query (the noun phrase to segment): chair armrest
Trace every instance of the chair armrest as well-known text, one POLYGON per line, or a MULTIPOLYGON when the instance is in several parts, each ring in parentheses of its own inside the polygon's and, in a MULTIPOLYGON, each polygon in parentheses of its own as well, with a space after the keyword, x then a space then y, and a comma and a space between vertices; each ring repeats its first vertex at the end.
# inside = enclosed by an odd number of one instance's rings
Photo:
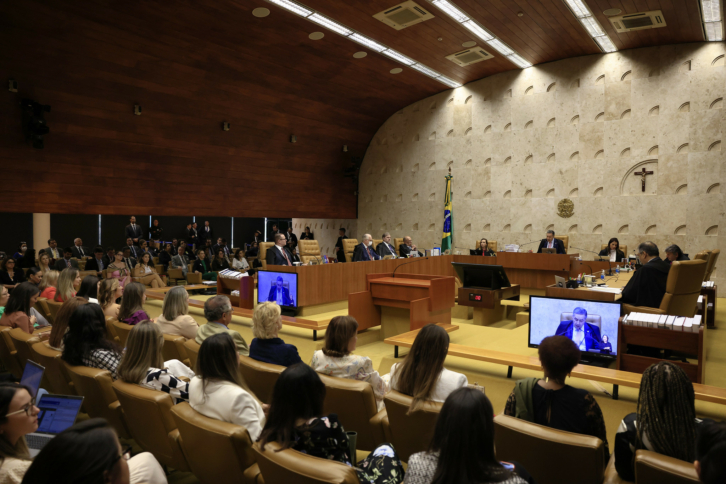
POLYGON ((170 268, 167 270, 168 276, 172 279, 182 279, 183 277, 183 273, 182 269, 178 269, 170 268))
POLYGON ((386 440, 386 435, 383 424, 383 420, 385 419, 387 424, 387 413, 385 408, 380 411, 369 420, 373 433, 375 441, 377 445, 384 443, 391 440, 386 440))
POLYGON ((659 308, 655 308, 639 306, 635 306, 628 304, 622 304, 624 314, 628 314, 632 312, 638 312, 650 314, 656 314, 665 315, 666 313, 665 311, 659 308))
POLYGON ((188 272, 187 275, 187 282, 191 284, 201 284, 202 282, 202 273, 198 274, 190 272, 188 272))

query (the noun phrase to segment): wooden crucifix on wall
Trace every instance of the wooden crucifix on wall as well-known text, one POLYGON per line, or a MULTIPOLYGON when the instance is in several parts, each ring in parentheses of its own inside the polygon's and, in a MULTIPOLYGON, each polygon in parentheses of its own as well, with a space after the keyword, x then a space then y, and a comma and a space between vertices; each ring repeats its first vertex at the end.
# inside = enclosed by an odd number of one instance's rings
POLYGON ((635 177, 636 176, 641 176, 642 190, 642 192, 645 192, 646 180, 646 175, 650 175, 655 173, 652 171, 647 171, 645 167, 643 167, 641 172, 634 172, 635 177))

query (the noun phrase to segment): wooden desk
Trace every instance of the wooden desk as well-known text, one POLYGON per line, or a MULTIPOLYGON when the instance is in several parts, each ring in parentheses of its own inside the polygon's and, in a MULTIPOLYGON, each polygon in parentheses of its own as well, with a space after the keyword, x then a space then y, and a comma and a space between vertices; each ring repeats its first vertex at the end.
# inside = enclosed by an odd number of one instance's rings
MULTIPOLYGON (((622 296, 619 294, 598 291, 583 286, 576 289, 558 287, 554 284, 546 287, 545 296, 550 297, 585 300, 611 302, 619 300, 622 296)), ((619 276, 606 277, 607 286, 613 288, 623 288, 632 277, 633 272, 621 272, 619 276)))
MULTIPOLYGON (((202 284, 188 284, 186 285, 182 285, 187 291, 217 289, 217 284, 210 285, 202 284)), ((158 288, 149 288, 146 290, 148 294, 148 292, 153 291, 157 293, 165 294, 174 287, 177 287, 174 285, 169 286, 158 288)))
POLYGON ((705 287, 701 289, 701 294, 705 296, 704 299, 704 309, 703 311, 706 316, 705 319, 708 328, 711 329, 715 328, 715 319, 717 299, 717 284, 712 287, 706 288, 705 287), (708 309, 707 304, 712 304, 712 308, 708 309))

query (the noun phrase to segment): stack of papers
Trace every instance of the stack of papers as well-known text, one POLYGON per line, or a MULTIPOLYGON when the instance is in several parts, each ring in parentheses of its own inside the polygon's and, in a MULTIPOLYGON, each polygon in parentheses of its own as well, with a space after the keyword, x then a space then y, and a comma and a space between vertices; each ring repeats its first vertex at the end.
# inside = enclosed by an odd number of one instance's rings
POLYGON ((230 294, 231 296, 235 296, 239 297, 240 293, 239 295, 239 290, 232 290, 230 294))
POLYGON ((508 252, 518 252, 519 250, 519 245, 515 244, 509 244, 505 246, 505 251, 508 252))
POLYGON ((707 288, 713 288, 714 286, 714 282, 712 281, 706 281, 702 283, 702 287, 707 288))
POLYGON ((218 283, 215 281, 203 281, 202 284, 207 285, 215 285, 218 283))
POLYGON ((245 272, 243 273, 235 271, 230 269, 227 269, 220 272, 219 271, 219 276, 223 278, 234 279, 240 280, 243 277, 247 277, 249 273, 245 272))
POLYGON ((681 317, 679 316, 663 315, 633 312, 625 316, 623 320, 623 324, 628 325, 685 332, 699 333, 702 318, 701 315, 696 315, 692 318, 681 317))
POLYGON ((604 286, 595 286, 591 288, 588 289, 603 292, 616 294, 620 294, 623 290, 620 288, 612 288, 604 286))

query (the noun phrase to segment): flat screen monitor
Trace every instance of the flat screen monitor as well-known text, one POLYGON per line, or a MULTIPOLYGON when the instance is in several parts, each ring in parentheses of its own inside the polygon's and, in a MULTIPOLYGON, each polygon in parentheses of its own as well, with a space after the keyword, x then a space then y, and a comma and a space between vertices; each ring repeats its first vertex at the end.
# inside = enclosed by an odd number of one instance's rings
POLYGON ((617 302, 586 301, 586 300, 530 296, 528 347, 537 348, 545 337, 556 335, 566 336, 576 343, 584 357, 588 355, 606 358, 616 358, 618 351, 618 321, 620 317, 621 304, 617 302))
POLYGON ((30 360, 27 360, 25 368, 20 380, 20 384, 27 387, 30 391, 31 397, 36 398, 38 390, 40 387, 45 368, 42 366, 30 360))
POLYGON ((501 265, 476 264, 460 263, 452 262, 452 265, 464 288, 490 289, 493 290, 511 286, 505 271, 501 265))
POLYGON ((275 302, 282 307, 289 308, 297 308, 298 294, 298 274, 294 273, 267 271, 258 271, 258 303, 268 302, 275 302))

